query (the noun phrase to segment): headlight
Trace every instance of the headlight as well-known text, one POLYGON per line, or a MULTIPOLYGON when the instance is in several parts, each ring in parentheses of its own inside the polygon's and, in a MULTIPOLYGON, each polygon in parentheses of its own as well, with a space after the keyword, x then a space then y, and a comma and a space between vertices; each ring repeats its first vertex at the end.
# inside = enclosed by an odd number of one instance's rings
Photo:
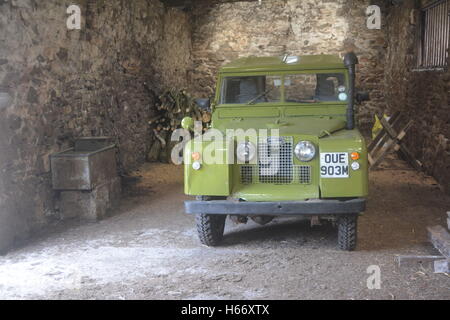
POLYGON ((313 159, 315 155, 316 151, 314 146, 311 142, 307 141, 300 141, 296 146, 294 150, 294 153, 297 158, 301 161, 307 162, 313 159))
POLYGON ((247 162, 251 161, 255 158, 256 152, 256 148, 254 144, 250 142, 240 142, 237 147, 236 154, 237 157, 239 161, 243 162, 247 162))

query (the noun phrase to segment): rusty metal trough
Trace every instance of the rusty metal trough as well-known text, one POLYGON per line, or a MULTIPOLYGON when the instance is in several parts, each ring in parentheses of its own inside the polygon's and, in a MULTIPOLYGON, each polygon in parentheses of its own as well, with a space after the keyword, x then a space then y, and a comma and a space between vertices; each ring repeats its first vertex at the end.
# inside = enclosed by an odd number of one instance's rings
POLYGON ((102 184, 113 179, 117 176, 117 172, 115 152, 115 145, 111 143, 109 138, 104 137, 98 138, 84 138, 76 140, 75 147, 55 154, 51 155, 51 165, 53 189, 58 190, 80 190, 89 191, 102 184))

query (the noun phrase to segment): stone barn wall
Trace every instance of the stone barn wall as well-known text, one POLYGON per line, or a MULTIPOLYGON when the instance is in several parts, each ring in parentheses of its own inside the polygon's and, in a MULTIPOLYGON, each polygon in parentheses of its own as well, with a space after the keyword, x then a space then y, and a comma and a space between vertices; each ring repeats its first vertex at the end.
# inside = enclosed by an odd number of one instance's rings
POLYGON ((122 0, 75 1, 82 7, 82 29, 69 31, 66 26, 67 10, 72 1, 0 0, 0 96, 0 151, 0 249, 7 247, 14 239, 20 239, 44 225, 53 217, 59 218, 53 206, 50 178, 49 155, 69 147, 76 137, 106 135, 114 137, 119 149, 118 156, 122 171, 131 170, 143 162, 151 143, 151 136, 147 122, 152 115, 156 95, 163 89, 169 87, 184 87, 188 85, 187 71, 191 66, 190 53, 191 49, 189 15, 179 10, 166 8, 157 0, 126 1, 122 0), (10 95, 10 103, 5 102, 5 95, 10 95))
POLYGON ((317 54, 342 54, 351 48, 359 55, 358 86, 370 92, 372 100, 363 104, 358 111, 358 119, 363 129, 370 129, 374 112, 401 110, 417 122, 406 138, 410 148, 425 165, 426 170, 448 188, 449 174, 449 72, 411 72, 415 26, 408 23, 413 1, 403 1, 401 6, 384 6, 390 1, 354 0, 263 0, 261 6, 255 1, 223 3, 214 1, 194 1, 191 10, 184 11, 165 7, 157 0, 76 0, 82 9, 82 30, 69 32, 66 27, 66 9, 73 1, 0 0, 0 251, 16 240, 20 240, 59 216, 54 204, 50 181, 49 155, 69 147, 76 137, 107 135, 112 136, 119 147, 118 158, 121 172, 132 170, 143 162, 152 143, 152 137, 147 122, 153 115, 156 96, 164 89, 172 87, 187 87, 200 96, 212 96, 218 68, 231 60, 248 55, 317 54), (383 25, 382 30, 370 30, 366 28, 365 11, 368 5, 376 3, 382 7, 383 25))
POLYGON ((436 178, 447 192, 450 194, 450 71, 414 71, 416 51, 415 40, 418 24, 411 21, 411 17, 415 16, 418 22, 417 10, 413 1, 404 1, 403 5, 390 7, 386 32, 389 45, 386 58, 385 90, 388 112, 401 111, 409 119, 414 120, 414 124, 405 138, 408 146, 417 158, 423 163, 425 171, 436 178))
POLYGON ((256 2, 246 2, 224 3, 197 6, 193 12, 194 30, 193 36, 194 82, 197 95, 210 96, 214 93, 215 80, 219 67, 234 59, 251 55, 260 56, 291 54, 343 54, 345 50, 352 49, 357 53, 360 61, 358 68, 358 86, 371 92, 371 101, 366 103, 358 110, 360 123, 366 129, 372 125, 374 112, 384 108, 383 84, 385 43, 383 30, 369 30, 366 26, 365 10, 372 1, 358 0, 338 0, 334 1, 322 0, 263 0, 261 5, 256 2))

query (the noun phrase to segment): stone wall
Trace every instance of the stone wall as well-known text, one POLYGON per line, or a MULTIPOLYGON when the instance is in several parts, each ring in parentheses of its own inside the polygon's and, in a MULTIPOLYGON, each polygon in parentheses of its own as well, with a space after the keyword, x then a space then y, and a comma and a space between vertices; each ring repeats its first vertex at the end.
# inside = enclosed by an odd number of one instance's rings
POLYGON ((53 195, 50 182, 49 155, 69 147, 76 137, 108 135, 113 137, 118 146, 118 159, 122 173, 131 170, 143 162, 151 143, 147 120, 152 117, 155 97, 161 90, 170 87, 185 87, 188 83, 187 71, 191 68, 191 42, 189 16, 180 10, 165 8, 158 0, 119 0, 75 1, 82 7, 82 30, 68 30, 66 26, 66 9, 73 1, 0 0, 0 92, 7 93, 11 98, 9 103, 0 103, 0 249, 7 247, 14 239, 20 239, 58 215, 53 205, 53 195))
POLYGON ((416 54, 415 37, 418 26, 418 11, 411 11, 416 8, 413 1, 404 1, 403 5, 390 7, 386 28, 387 40, 389 45, 386 57, 385 87, 388 112, 401 111, 407 120, 414 119, 414 124, 405 138, 408 146, 417 158, 423 163, 425 171, 436 178, 445 190, 450 193, 450 71, 414 71, 416 54), (416 17, 416 24, 410 17, 416 17))
POLYGON ((261 56, 289 54, 343 54, 347 49, 352 49, 358 54, 360 61, 358 69, 358 86, 370 92, 372 100, 364 104, 359 111, 360 124, 367 129, 372 124, 374 111, 384 108, 384 100, 382 80, 384 72, 383 63, 385 49, 384 30, 369 30, 366 26, 365 10, 372 1, 358 0, 339 0, 335 1, 323 0, 264 0, 260 6, 257 2, 218 3, 208 6, 203 4, 194 9, 193 57, 195 69, 193 77, 197 94, 203 96, 213 95, 218 68, 224 64, 237 58, 252 55, 261 56))
POLYGON ((401 6, 383 6, 386 1, 356 0, 263 0, 261 5, 254 1, 224 3, 213 1, 194 1, 190 11, 166 8, 157 0, 76 0, 82 10, 82 30, 69 32, 66 27, 68 0, 0 0, 0 250, 8 246, 15 239, 21 239, 60 215, 55 209, 50 181, 49 155, 70 147, 76 137, 108 135, 113 137, 118 146, 118 163, 122 173, 132 170, 144 161, 153 139, 147 123, 153 114, 156 97, 163 89, 189 87, 199 96, 213 95, 218 68, 231 60, 248 55, 317 54, 342 54, 351 48, 359 55, 358 86, 370 92, 372 100, 359 108, 358 116, 361 127, 366 130, 373 124, 373 112, 401 110, 416 123, 408 135, 407 143, 416 156, 424 163, 425 169, 449 189, 449 97, 449 72, 411 72, 414 53, 413 39, 416 26, 410 24, 410 11, 413 1, 403 1, 401 6), (383 12, 383 30, 370 30, 366 28, 365 11, 369 4, 379 3, 383 12))

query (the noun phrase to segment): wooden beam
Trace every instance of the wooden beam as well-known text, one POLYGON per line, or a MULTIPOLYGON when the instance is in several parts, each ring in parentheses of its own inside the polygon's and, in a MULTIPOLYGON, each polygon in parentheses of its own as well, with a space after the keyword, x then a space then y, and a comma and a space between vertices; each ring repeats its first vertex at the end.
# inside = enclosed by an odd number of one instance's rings
POLYGON ((371 153, 373 158, 376 158, 376 154, 385 146, 390 139, 391 138, 395 138, 396 134, 395 134, 391 136, 386 129, 385 126, 387 126, 386 123, 388 123, 390 128, 395 128, 395 126, 399 123, 401 118, 399 112, 396 112, 393 117, 388 120, 387 120, 383 117, 384 122, 381 122, 383 128, 380 132, 381 136, 378 142, 377 141, 369 152, 371 153), (384 127, 383 123, 385 123, 384 127))
MULTIPOLYGON (((383 127, 371 143, 369 144, 368 149, 369 152, 373 152, 371 151, 379 144, 381 139, 383 138, 386 131, 383 127)), ((399 118, 400 112, 396 112, 388 121, 393 127, 399 118)), ((384 114, 380 117, 384 118, 384 114)))
POLYGON ((434 246, 445 258, 449 259, 450 257, 450 235, 448 231, 443 227, 439 225, 431 227, 427 227, 428 233, 428 237, 431 242, 434 246))
MULTIPOLYGON (((391 137, 389 131, 388 132, 389 137, 390 135, 390 140, 388 141, 386 146, 384 150, 381 153, 371 165, 370 170, 372 170, 376 168, 382 161, 387 154, 395 145, 399 144, 404 137, 411 126, 413 122, 411 119, 406 125, 400 132, 400 133, 396 136, 391 137)), ((389 125, 387 127, 391 128, 389 126, 389 125)))
MULTIPOLYGON (((399 144, 395 146, 395 151, 396 151, 400 152, 409 163, 417 170, 421 170, 422 165, 419 161, 414 158, 412 154, 406 146, 402 144, 399 144)), ((398 135, 397 134, 395 130, 391 124, 383 118, 380 121, 384 128, 391 138, 392 138, 398 135)))
POLYGON ((441 260, 435 260, 434 263, 434 273, 450 273, 450 259, 445 259, 441 260))
POLYGON ((450 231, 450 211, 448 211, 447 214, 447 227, 450 231))

